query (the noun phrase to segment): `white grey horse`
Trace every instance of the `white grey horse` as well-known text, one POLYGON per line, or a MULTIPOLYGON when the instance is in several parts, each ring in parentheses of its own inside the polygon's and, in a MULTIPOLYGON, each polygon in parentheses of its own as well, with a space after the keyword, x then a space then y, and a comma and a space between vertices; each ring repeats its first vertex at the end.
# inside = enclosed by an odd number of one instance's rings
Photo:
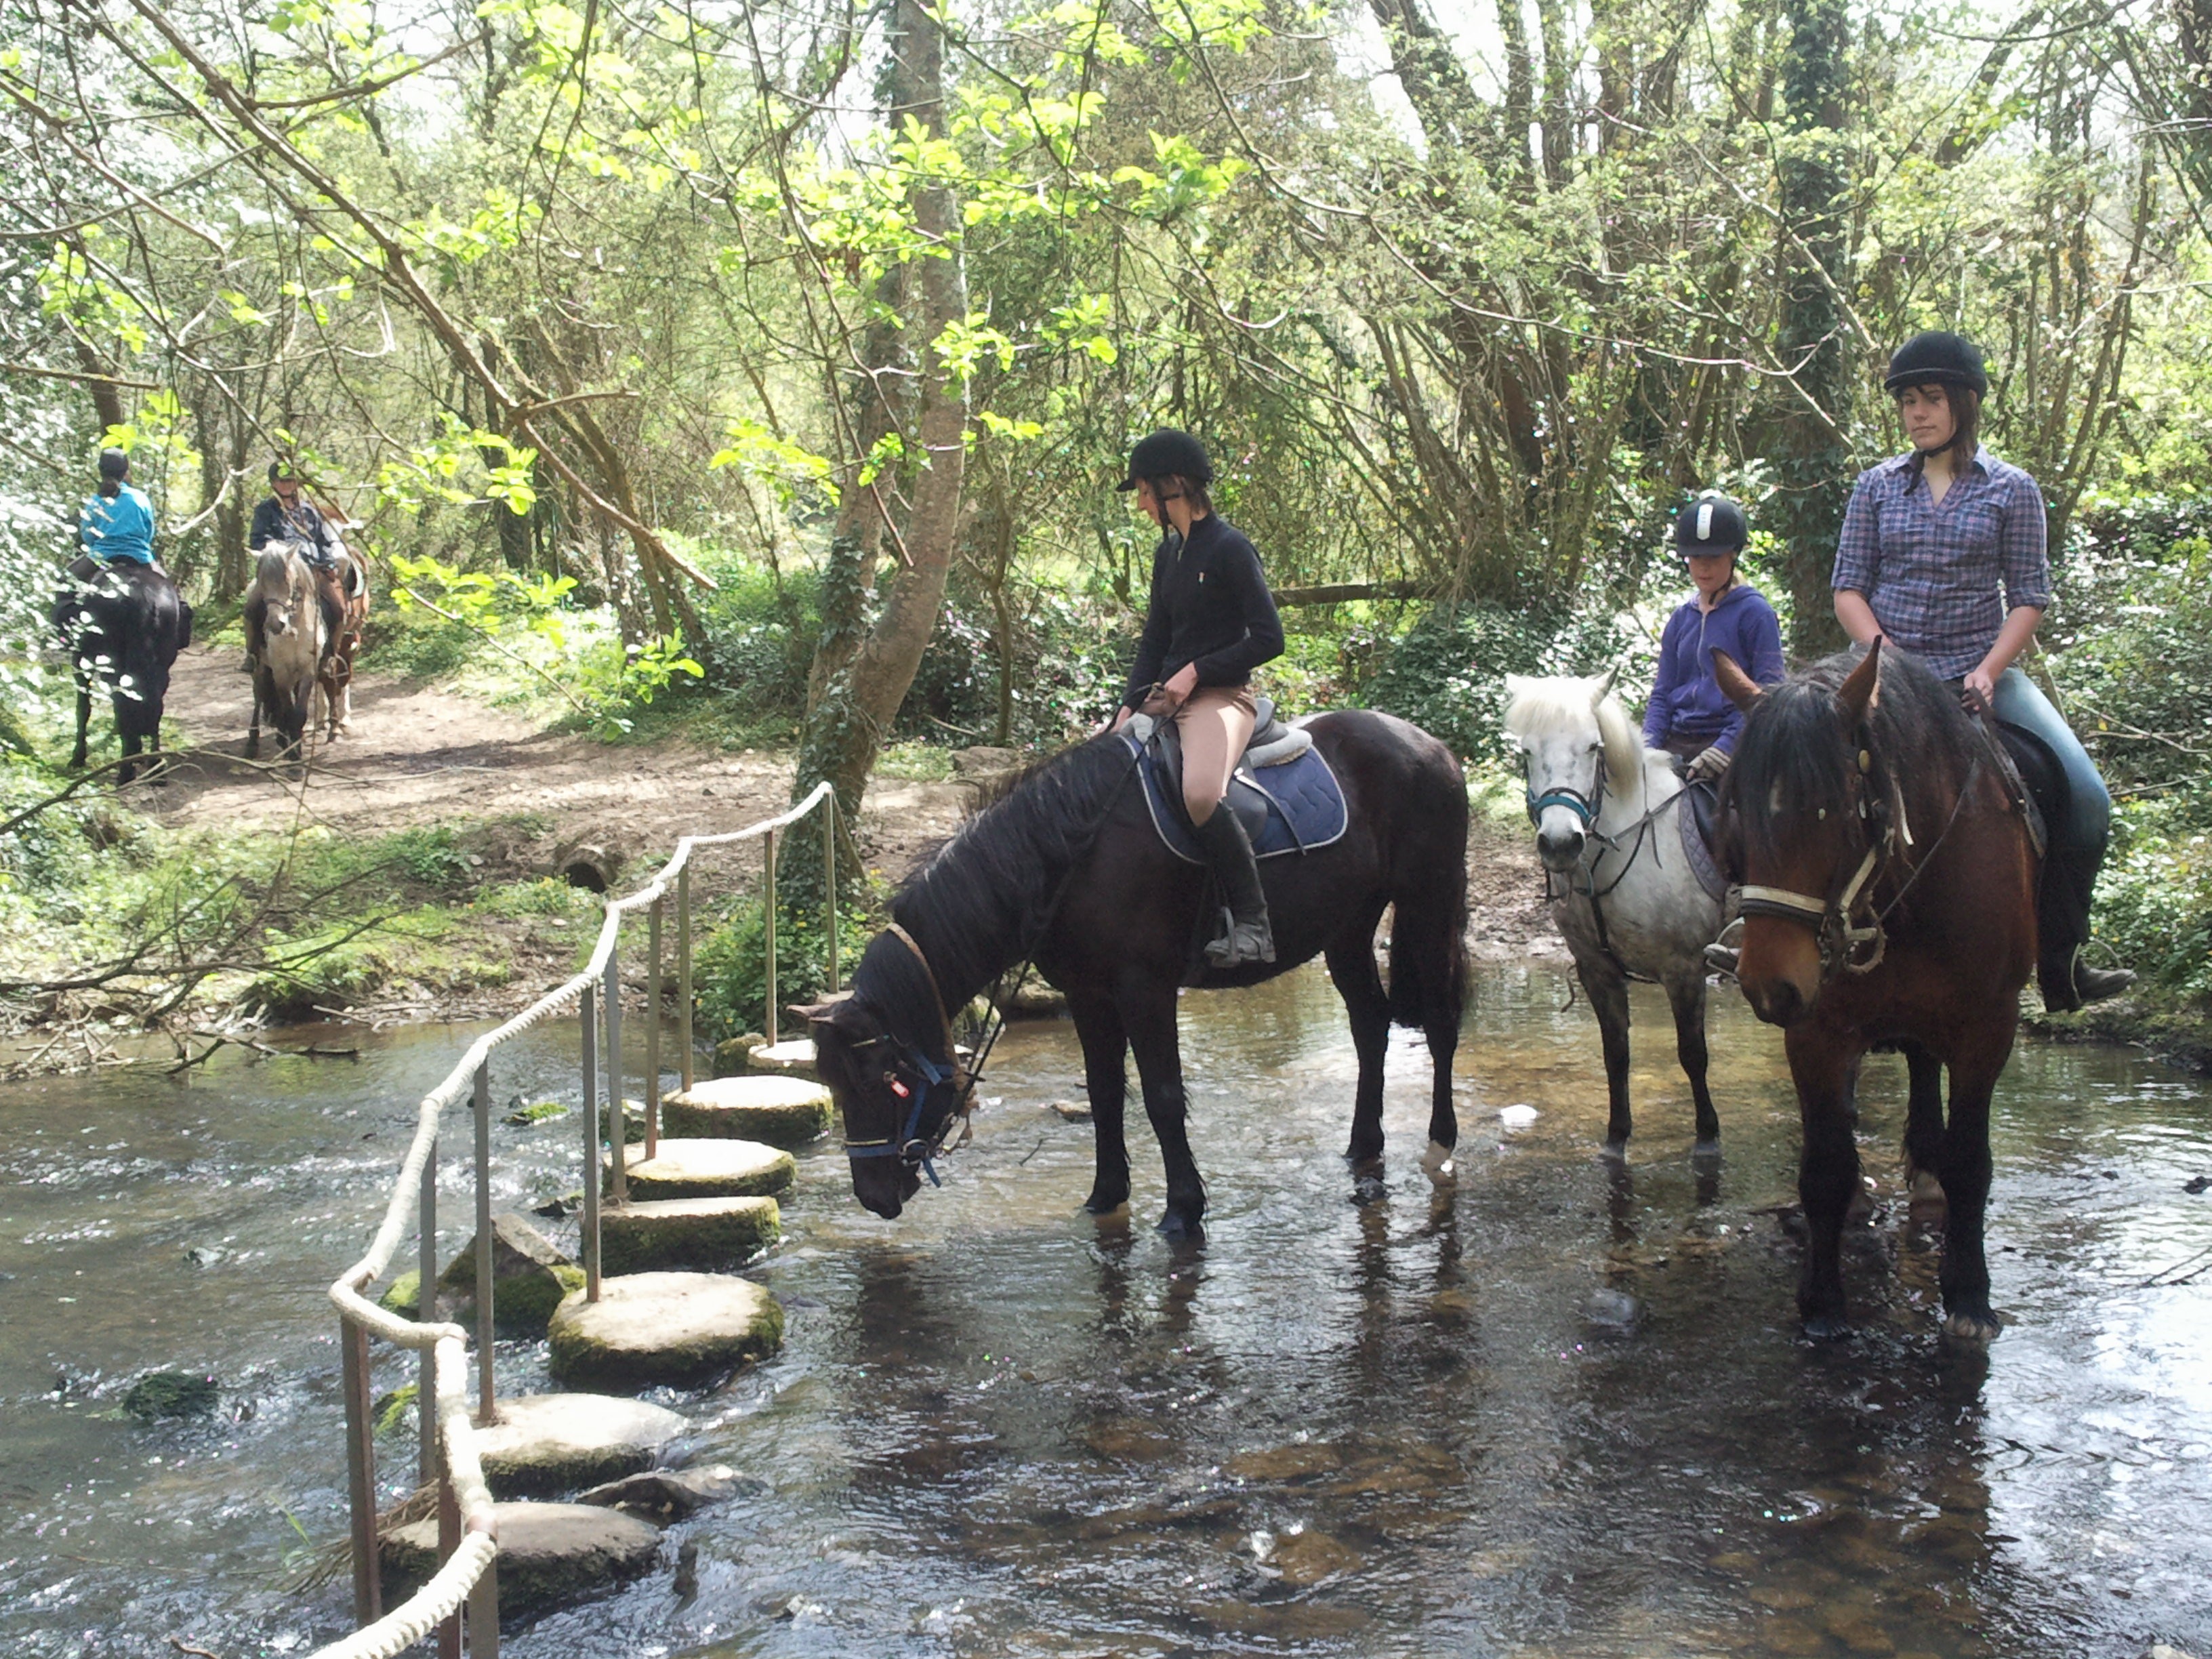
POLYGON ((300 546, 272 540, 258 554, 256 580, 248 594, 249 636, 258 634, 258 647, 254 664, 254 708, 246 753, 249 758, 258 756, 261 722, 265 714, 279 738, 279 758, 298 757, 309 719, 325 640, 326 621, 314 575, 300 546))
POLYGON ((1609 1095, 1608 1153, 1624 1156, 1631 1131, 1628 980, 1654 979, 1665 988, 1674 1015, 1679 1058, 1694 1093, 1698 1152, 1717 1152, 1719 1125, 1707 1084, 1705 948, 1722 929, 1724 906, 1707 894, 1683 852, 1679 817, 1687 805, 1670 756, 1646 748, 1613 693, 1614 673, 1596 678, 1509 677, 1505 731, 1525 756, 1528 807, 1552 897, 1552 909, 1601 1026, 1609 1095))

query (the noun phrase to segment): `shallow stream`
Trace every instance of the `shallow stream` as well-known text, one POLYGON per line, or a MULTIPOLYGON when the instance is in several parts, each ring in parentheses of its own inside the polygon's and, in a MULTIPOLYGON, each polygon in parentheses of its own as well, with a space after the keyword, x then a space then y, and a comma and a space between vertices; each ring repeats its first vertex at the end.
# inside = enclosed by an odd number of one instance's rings
MULTIPOLYGON (((1189 997, 1183 1022, 1196 1150, 1214 1205, 1202 1247, 1172 1247, 1154 1234, 1160 1165, 1133 1108, 1134 1220, 1085 1218, 1091 1136, 1046 1107, 1080 1097, 1076 1042, 1065 1023, 1017 1025, 1002 1045, 972 1146, 892 1224, 860 1211, 834 1149, 804 1154, 781 1249, 752 1270, 788 1310, 786 1353, 708 1396, 667 1396, 698 1425, 689 1453, 747 1476, 744 1495, 672 1530, 660 1572, 508 1638, 513 1656, 993 1655, 1939 1655, 2136 1657, 2154 1638, 2212 1650, 2212 1088, 2120 1049, 2024 1044, 1998 1093, 1990 1246, 1998 1304, 2014 1322, 1984 1357, 1937 1339, 1934 1252, 1899 1192, 1902 1064, 1869 1061, 1862 1139, 1873 1202, 1846 1260, 1858 1337, 1814 1348, 1793 1318, 1796 1114, 1776 1036, 1717 996, 1713 1051, 1725 1158, 1698 1165, 1663 1003, 1638 994, 1638 1133, 1626 1170, 1596 1158, 1605 1109, 1595 1026, 1549 969, 1481 969, 1458 1062, 1463 1133, 1455 1173, 1437 1183, 1419 1169, 1428 1064, 1415 1039, 1393 1048, 1386 1173, 1362 1193, 1340 1160, 1355 1061, 1332 991, 1316 968, 1253 992, 1189 997)), ((286 1581, 344 1525, 335 1321, 324 1290, 368 1237, 422 1094, 472 1035, 450 1026, 362 1037, 362 1060, 227 1062, 185 1084, 118 1073, 0 1088, 0 1651, 169 1656, 171 1636, 226 1658, 304 1651, 345 1627, 345 1582, 290 1594, 286 1581), (170 1364, 215 1373, 223 1390, 214 1419, 144 1427, 118 1411, 134 1376, 170 1364)), ((576 1118, 498 1130, 499 1203, 522 1208, 577 1185, 576 1118)), ((501 1102, 575 1098, 573 1025, 504 1052, 493 1073, 501 1102)), ((447 1256, 467 1237, 466 1164, 447 1159, 447 1256)), ((502 1391, 543 1384, 535 1348, 502 1345, 502 1391)), ((380 1444, 390 1492, 412 1474, 411 1427, 380 1444)), ((379 1389, 411 1380, 411 1363, 385 1358, 379 1389)))

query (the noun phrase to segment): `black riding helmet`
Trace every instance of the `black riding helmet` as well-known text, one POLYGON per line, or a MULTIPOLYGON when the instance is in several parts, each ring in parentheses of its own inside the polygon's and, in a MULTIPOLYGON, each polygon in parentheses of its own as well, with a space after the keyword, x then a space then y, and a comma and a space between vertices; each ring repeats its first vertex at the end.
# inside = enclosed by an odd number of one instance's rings
POLYGON ((300 476, 295 464, 290 460, 281 458, 271 461, 267 470, 268 482, 272 484, 281 478, 297 479, 300 476))
POLYGON ((1684 505, 1675 517, 1674 538, 1679 554, 1684 556, 1740 552, 1748 539, 1747 519, 1741 507, 1730 498, 1718 491, 1707 490, 1684 505))
POLYGON ((1116 488, 1123 493, 1135 489, 1140 481, 1178 476, 1200 484, 1210 483, 1215 475, 1200 441, 1187 432, 1164 428, 1139 441, 1131 452, 1124 480, 1116 488))
POLYGON ((121 449, 111 447, 101 450, 98 462, 98 471, 101 479, 118 481, 127 478, 130 469, 128 453, 121 449))
POLYGON ((1987 395, 1989 383, 1982 354, 1977 347, 1958 333, 1932 330, 1913 336, 1893 353, 1884 384, 1887 391, 1894 395, 1909 387, 1933 384, 1968 386, 1978 396, 1987 395))

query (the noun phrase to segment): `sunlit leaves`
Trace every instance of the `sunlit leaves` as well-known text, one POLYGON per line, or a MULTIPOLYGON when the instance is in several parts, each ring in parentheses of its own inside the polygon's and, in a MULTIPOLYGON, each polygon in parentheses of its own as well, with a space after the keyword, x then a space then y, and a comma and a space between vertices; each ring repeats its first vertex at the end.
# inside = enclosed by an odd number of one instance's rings
POLYGON ((766 483, 786 504, 794 499, 802 486, 820 490, 834 502, 837 493, 831 478, 835 464, 829 459, 781 436, 757 420, 743 416, 731 419, 726 429, 729 442, 708 460, 709 469, 738 468, 744 476, 766 483))
POLYGON ((516 516, 527 515, 538 496, 532 480, 537 450, 514 444, 501 434, 469 426, 448 412, 443 418, 441 430, 428 441, 410 448, 403 459, 386 459, 378 471, 377 485, 381 499, 412 513, 440 501, 460 506, 483 501, 501 502, 516 516))

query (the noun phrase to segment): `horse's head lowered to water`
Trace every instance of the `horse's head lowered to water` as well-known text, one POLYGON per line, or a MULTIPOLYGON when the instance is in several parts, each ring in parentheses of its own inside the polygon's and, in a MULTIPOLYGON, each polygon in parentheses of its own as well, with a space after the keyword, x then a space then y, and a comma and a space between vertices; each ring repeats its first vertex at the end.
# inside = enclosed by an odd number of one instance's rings
POLYGON ((1504 727, 1525 756, 1528 811, 1536 831, 1540 858, 1555 873, 1571 870, 1579 860, 1607 793, 1632 796, 1640 788, 1644 751, 1638 736, 1612 693, 1618 671, 1595 678, 1507 676, 1508 706, 1504 727))
POLYGON ((866 1208, 886 1218, 896 1218, 927 1175, 935 1181, 934 1160, 962 1121, 969 1081, 958 1065, 930 970, 917 950, 894 930, 874 939, 854 976, 855 990, 835 1000, 793 1010, 811 1022, 819 1075, 839 1106, 855 1195, 866 1208))
POLYGON ((1729 856, 1742 882, 1743 936, 1737 980, 1755 1012, 1769 1023, 1790 1026, 1809 1013, 1826 986, 1845 971, 1864 971, 1879 960, 1882 933, 1870 914, 1872 879, 1885 854, 1893 800, 1891 782, 1872 724, 1884 671, 1879 641, 1855 667, 1835 657, 1770 690, 1762 690, 1724 652, 1713 653, 1718 684, 1747 717, 1723 789, 1729 856))

